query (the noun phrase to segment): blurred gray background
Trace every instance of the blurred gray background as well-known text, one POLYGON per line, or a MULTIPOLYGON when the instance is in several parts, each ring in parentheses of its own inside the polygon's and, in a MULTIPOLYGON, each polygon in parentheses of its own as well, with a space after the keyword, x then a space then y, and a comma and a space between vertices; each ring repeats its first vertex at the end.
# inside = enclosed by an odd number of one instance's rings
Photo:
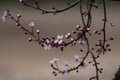
MULTIPOLYGON (((75 53, 79 53, 79 48, 81 47, 68 47, 62 52, 58 49, 52 49, 49 51, 47 51, 42 48, 36 43, 29 43, 27 39, 29 38, 23 34, 25 33, 16 27, 14 22, 10 20, 8 20, 4 23, 3 24, 2 19, 0 19, 0 80, 83 80, 87 79, 95 73, 94 69, 91 65, 86 68, 85 71, 83 68, 78 74, 74 72, 73 72, 67 75, 60 75, 56 77, 55 77, 51 74, 52 70, 50 66, 49 61, 50 60, 54 57, 61 59, 59 66, 63 64, 65 60, 69 62, 71 65, 75 65, 73 55, 75 53)), ((19 0, 15 0, 7 1, 9 0, 5 0, 0 2, 0 14, 1 18, 4 10, 9 9, 14 16, 18 13, 22 14, 22 18, 21 23, 26 26, 27 26, 29 22, 33 21, 37 24, 36 29, 40 29, 42 36, 50 36, 60 34, 65 34, 73 30, 77 24, 78 24, 82 25, 79 12, 79 8, 78 6, 67 11, 56 15, 55 16, 51 14, 41 15, 41 12, 22 5, 17 1, 19 0)), ((112 80, 113 77, 114 79, 114 75, 119 67, 120 63, 120 41, 119 43, 120 37, 120 2, 107 1, 107 13, 108 19, 116 25, 115 27, 111 27, 108 23, 107 25, 107 29, 108 37, 110 36, 114 36, 116 40, 112 41, 111 40, 112 51, 102 56, 99 60, 101 64, 100 67, 104 67, 103 74, 100 75, 101 78, 99 79, 104 80, 112 80)), ((43 1, 43 0, 41 2, 41 6, 48 8, 53 8, 51 7, 56 6, 58 8, 62 8, 66 6, 64 1, 58 0, 51 0, 47 1, 47 0, 43 1)), ((95 9, 93 15, 94 15, 93 20, 93 27, 94 25, 96 29, 99 29, 102 25, 101 26, 102 21, 101 21, 103 13, 101 8, 99 9, 95 9)), ((93 43, 96 37, 92 37, 91 39, 93 43)))

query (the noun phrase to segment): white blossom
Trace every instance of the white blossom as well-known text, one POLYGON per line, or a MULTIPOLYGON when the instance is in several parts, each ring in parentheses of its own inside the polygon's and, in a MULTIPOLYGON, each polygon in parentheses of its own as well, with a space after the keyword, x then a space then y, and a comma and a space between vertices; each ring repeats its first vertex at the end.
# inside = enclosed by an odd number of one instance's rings
POLYGON ((46 50, 50 50, 51 48, 51 47, 49 39, 46 39, 46 43, 44 43, 44 49, 46 50))
POLYGON ((68 62, 66 61, 65 60, 63 69, 65 74, 66 74, 70 73, 67 71, 69 70, 68 67, 68 62))
POLYGON ((34 22, 30 22, 28 25, 30 26, 28 27, 32 27, 31 28, 35 26, 35 23, 34 22))
POLYGON ((93 33, 97 33, 98 31, 97 30, 93 30, 93 33))
POLYGON ((50 61, 48 61, 52 64, 55 63, 59 61, 59 59, 55 58, 54 58, 50 61))
POLYGON ((50 40, 48 39, 46 39, 46 43, 49 44, 50 44, 50 40))
POLYGON ((5 9, 3 16, 2 17, 3 23, 4 21, 5 23, 6 19, 8 13, 5 9))
POLYGON ((87 30, 90 31, 91 29, 92 28, 88 27, 87 30))
POLYGON ((88 66, 87 62, 83 61, 84 62, 81 61, 79 55, 77 54, 75 54, 74 57, 77 63, 77 65, 80 65, 79 69, 84 68, 86 68, 88 66))
POLYGON ((111 22, 111 26, 114 27, 116 25, 112 23, 111 22))
POLYGON ((68 34, 64 36, 67 38, 69 38, 71 35, 71 33, 66 33, 68 34))
POLYGON ((64 74, 68 74, 69 72, 68 71, 68 67, 66 66, 64 66, 64 74))
POLYGON ((74 56, 75 60, 80 60, 80 58, 78 54, 75 54, 74 56))
POLYGON ((68 66, 68 62, 66 60, 64 63, 64 66, 68 66))
POLYGON ((78 66, 81 62, 80 58, 78 54, 75 54, 74 56, 75 60, 77 63, 78 66))
POLYGON ((63 40, 59 40, 58 43, 59 45, 62 44, 63 40))
POLYGON ((87 62, 84 61, 82 64, 80 62, 81 66, 80 64, 79 69, 84 69, 88 66, 87 62))
POLYGON ((83 66, 80 67, 85 68, 88 66, 87 62, 84 61, 83 64, 84 62, 83 66))
POLYGON ((63 39, 63 35, 58 35, 56 41, 55 39, 54 43, 58 43, 59 45, 62 44, 63 40, 61 39, 63 39))
POLYGON ((32 41, 32 38, 28 38, 29 41, 32 41))
POLYGON ((69 35, 71 35, 71 33, 66 34, 69 35))
POLYGON ((84 40, 80 40, 79 42, 78 40, 78 44, 80 44, 85 45, 85 41, 84 40))
POLYGON ((44 49, 46 50, 50 50, 51 49, 51 45, 49 44, 44 44, 44 49))
POLYGON ((80 25, 76 25, 76 28, 80 28, 80 25))
POLYGON ((76 45, 76 41, 74 41, 70 44, 73 46, 76 45))
POLYGON ((21 16, 21 14, 17 14, 17 17, 20 18, 21 16))
POLYGON ((63 39, 64 36, 63 35, 59 35, 58 34, 57 39, 63 39))
POLYGON ((23 0, 19 0, 19 2, 23 2, 23 0))
POLYGON ((72 41, 75 39, 71 38, 69 39, 72 41))
POLYGON ((39 35, 40 31, 41 30, 36 30, 36 34, 37 32, 39 35))

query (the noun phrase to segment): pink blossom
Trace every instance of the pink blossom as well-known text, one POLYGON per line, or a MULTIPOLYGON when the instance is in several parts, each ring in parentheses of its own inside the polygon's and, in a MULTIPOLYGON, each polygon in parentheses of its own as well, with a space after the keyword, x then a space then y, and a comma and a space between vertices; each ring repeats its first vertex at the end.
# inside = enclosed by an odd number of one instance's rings
POLYGON ((32 27, 31 28, 35 26, 35 23, 34 22, 30 22, 28 25, 30 26, 28 27, 32 27))

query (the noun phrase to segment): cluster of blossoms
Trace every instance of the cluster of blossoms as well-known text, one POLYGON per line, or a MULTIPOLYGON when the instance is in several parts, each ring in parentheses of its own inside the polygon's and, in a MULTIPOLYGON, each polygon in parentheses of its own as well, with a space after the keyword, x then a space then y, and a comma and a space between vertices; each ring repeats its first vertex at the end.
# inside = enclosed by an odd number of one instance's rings
POLYGON ((55 77, 56 76, 59 74, 67 74, 75 69, 76 69, 77 74, 79 71, 79 69, 83 69, 81 68, 85 69, 86 68, 88 64, 84 61, 82 63, 82 61, 77 53, 75 56, 74 54, 74 57, 78 67, 77 68, 73 67, 73 68, 69 65, 67 61, 64 62, 63 70, 60 70, 57 65, 59 60, 60 59, 54 58, 50 61, 49 62, 51 63, 51 67, 54 67, 52 68, 57 70, 52 72, 52 73, 55 77), (54 66, 55 63, 56 66, 54 66))
MULTIPOLYGON (((25 35, 28 35, 32 37, 29 37, 28 40, 30 42, 36 42, 42 47, 46 50, 50 50, 52 48, 57 48, 61 50, 62 51, 64 51, 64 48, 68 46, 68 45, 73 46, 77 45, 80 46, 81 46, 80 51, 80 53, 82 53, 86 55, 81 58, 83 59, 80 59, 79 55, 74 55, 75 61, 78 64, 74 67, 71 67, 66 60, 64 63, 64 67, 63 70, 59 69, 57 65, 59 60, 60 59, 54 58, 50 62, 52 69, 54 70, 52 74, 54 74, 56 77, 58 74, 62 74, 69 73, 72 71, 80 72, 79 71, 79 69, 84 68, 85 68, 89 65, 87 64, 91 64, 95 67, 96 73, 96 75, 91 77, 90 80, 94 79, 99 80, 99 73, 102 73, 103 68, 99 68, 98 66, 100 63, 96 60, 101 56, 99 55, 104 54, 108 51, 111 51, 110 44, 106 43, 109 41, 114 39, 113 37, 107 38, 106 35, 106 23, 108 23, 112 26, 114 27, 115 25, 109 21, 107 19, 106 15, 106 11, 105 0, 102 0, 103 5, 104 9, 104 19, 100 21, 103 21, 103 25, 101 29, 99 30, 93 30, 93 28, 91 24, 92 20, 92 16, 91 9, 93 8, 97 8, 98 10, 98 7, 97 2, 100 0, 87 0, 87 10, 83 10, 82 7, 82 0, 77 0, 73 3, 72 4, 68 3, 67 2, 68 6, 66 8, 62 9, 59 10, 54 7, 53 6, 52 10, 47 10, 39 6, 39 2, 36 0, 34 0, 35 5, 33 5, 24 0, 19 0, 20 3, 22 3, 27 6, 35 9, 43 11, 42 12, 42 14, 49 13, 51 13, 56 14, 67 10, 70 9, 79 3, 80 5, 80 12, 82 20, 83 26, 77 25, 75 26, 75 30, 72 31, 67 33, 66 35, 60 34, 55 36, 49 37, 41 37, 41 34, 39 29, 36 29, 36 25, 35 22, 32 22, 28 23, 28 27, 23 26, 20 22, 20 20, 22 17, 22 15, 21 14, 17 14, 16 17, 13 17, 9 10, 4 11, 4 15, 2 17, 4 23, 6 20, 6 18, 8 18, 14 21, 16 26, 23 31, 24 31, 25 35), (94 45, 91 45, 89 39, 89 37, 92 37, 92 35, 97 35, 99 38, 101 34, 103 37, 97 40, 99 41, 95 42, 94 41, 94 45), (89 54, 90 55, 92 56, 92 60, 88 61, 86 61, 86 60, 89 54), (86 49, 82 49, 83 46, 86 49), (85 21, 86 19, 84 18, 87 18, 87 21, 85 21)), ((101 1, 100 2, 101 4, 101 1)))

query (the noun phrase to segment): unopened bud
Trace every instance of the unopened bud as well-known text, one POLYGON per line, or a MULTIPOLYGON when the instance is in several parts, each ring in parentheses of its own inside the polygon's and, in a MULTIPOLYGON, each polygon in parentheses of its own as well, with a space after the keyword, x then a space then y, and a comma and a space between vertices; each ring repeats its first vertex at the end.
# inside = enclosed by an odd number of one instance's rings
POLYGON ((114 27, 116 25, 112 23, 111 22, 111 26, 114 27))
POLYGON ((40 32, 40 30, 36 30, 36 33, 39 34, 40 32))
POLYGON ((29 42, 33 41, 32 40, 32 38, 28 38, 29 42))
POLYGON ((21 16, 21 14, 17 14, 17 17, 20 18, 21 16))

